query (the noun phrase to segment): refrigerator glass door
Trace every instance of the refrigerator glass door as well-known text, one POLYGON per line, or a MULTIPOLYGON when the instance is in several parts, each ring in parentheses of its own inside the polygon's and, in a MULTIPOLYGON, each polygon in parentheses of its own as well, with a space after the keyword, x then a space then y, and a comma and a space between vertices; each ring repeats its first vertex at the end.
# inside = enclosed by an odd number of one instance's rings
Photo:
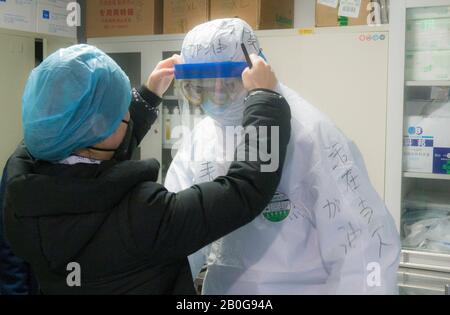
POLYGON ((404 250, 403 265, 416 268, 433 269, 450 273, 450 129, 450 5, 448 6, 416 8, 407 9, 406 16, 405 94, 403 137, 403 170, 401 232, 404 250))

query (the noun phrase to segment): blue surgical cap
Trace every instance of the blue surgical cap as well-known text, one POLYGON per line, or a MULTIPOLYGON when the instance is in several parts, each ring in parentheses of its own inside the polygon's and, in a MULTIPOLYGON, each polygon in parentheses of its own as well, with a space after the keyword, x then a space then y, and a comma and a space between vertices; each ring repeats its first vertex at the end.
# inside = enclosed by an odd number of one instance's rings
POLYGON ((71 155, 74 151, 91 146, 104 140, 111 136, 119 126, 129 108, 131 100, 131 88, 129 79, 119 66, 107 55, 95 47, 88 45, 76 45, 68 48, 58 50, 47 58, 36 68, 32 72, 26 84, 23 99, 23 124, 25 144, 31 154, 37 159, 49 161, 58 161, 71 155))

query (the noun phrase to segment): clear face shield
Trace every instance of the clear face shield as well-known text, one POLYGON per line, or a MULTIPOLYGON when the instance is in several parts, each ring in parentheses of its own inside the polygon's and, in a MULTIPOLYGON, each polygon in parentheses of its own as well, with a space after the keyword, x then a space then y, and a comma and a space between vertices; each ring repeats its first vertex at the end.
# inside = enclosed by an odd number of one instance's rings
MULTIPOLYGON (((247 62, 212 62, 210 63, 197 63, 175 65, 175 92, 178 99, 179 116, 179 125, 172 132, 172 137, 176 138, 173 149, 178 150, 183 146, 188 148, 197 147, 208 147, 212 150, 197 150, 193 153, 189 150, 181 150, 181 152, 188 152, 195 155, 183 156, 182 160, 193 161, 207 161, 216 160, 219 155, 225 159, 226 152, 221 152, 223 146, 219 143, 224 143, 226 134, 224 131, 229 127, 241 127, 245 106, 245 97, 249 94, 243 85, 242 74, 247 67, 247 62), (192 144, 192 139, 202 143, 192 144), (202 129, 202 134, 198 136, 197 131, 202 129), (205 120, 207 116, 212 119, 205 120)), ((234 147, 230 147, 232 161, 234 157, 234 147)))
POLYGON ((183 126, 188 127, 192 130, 199 121, 198 116, 209 116, 221 123, 241 124, 243 112, 244 100, 247 94, 242 81, 242 73, 248 65, 244 62, 221 62, 219 63, 183 64, 175 66, 175 84, 181 115, 181 121, 183 126), (192 115, 196 118, 192 120, 192 115))
POLYGON ((243 93, 244 87, 241 78, 215 78, 213 79, 203 79, 181 80, 179 84, 180 91, 189 103, 194 106, 202 106, 209 103, 216 104, 219 108, 225 109, 227 105, 231 104, 236 101, 238 97, 243 93))

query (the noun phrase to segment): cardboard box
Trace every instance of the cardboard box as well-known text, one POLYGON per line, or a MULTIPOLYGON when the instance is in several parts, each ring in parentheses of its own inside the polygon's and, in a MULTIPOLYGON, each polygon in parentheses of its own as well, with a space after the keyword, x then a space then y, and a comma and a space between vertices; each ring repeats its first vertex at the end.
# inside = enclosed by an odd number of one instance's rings
POLYGON ((159 0, 132 1, 128 0, 87 0, 86 17, 86 24, 87 22, 86 33, 88 38, 97 37, 126 36, 162 34, 162 23, 163 1, 159 0))
POLYGON ((404 165, 405 171, 412 172, 443 174, 450 174, 450 139, 448 135, 450 132, 450 117, 435 117, 433 118, 425 116, 410 116, 406 118, 404 148, 404 165))
POLYGON ((21 1, 15 0, 0 0, 0 27, 2 28, 13 29, 22 31, 35 32, 36 30, 36 0, 25 0, 21 1))
POLYGON ((36 32, 39 33, 52 35, 73 38, 77 37, 77 26, 69 26, 67 22, 67 17, 70 12, 66 9, 68 4, 71 0, 42 0, 38 2, 37 6, 36 27, 36 32))
POLYGON ((164 3, 164 34, 169 34, 186 33, 197 25, 207 22, 209 19, 209 0, 166 0, 164 3))
POLYGON ((278 29, 293 28, 294 12, 294 0, 211 0, 211 12, 210 19, 229 18, 237 17, 245 20, 254 30, 273 29, 278 29))
POLYGON ((74 0, 37 0, 38 2, 38 4, 44 5, 48 5, 64 9, 66 9, 69 2, 74 2, 74 0))
POLYGON ((316 0, 316 27, 329 27, 344 26, 367 25, 367 20, 369 13, 367 10, 367 6, 372 0, 342 0, 338 1, 320 0, 316 0))
POLYGON ((412 20, 407 21, 406 34, 406 46, 407 50, 450 50, 450 18, 442 18, 438 19, 412 20))

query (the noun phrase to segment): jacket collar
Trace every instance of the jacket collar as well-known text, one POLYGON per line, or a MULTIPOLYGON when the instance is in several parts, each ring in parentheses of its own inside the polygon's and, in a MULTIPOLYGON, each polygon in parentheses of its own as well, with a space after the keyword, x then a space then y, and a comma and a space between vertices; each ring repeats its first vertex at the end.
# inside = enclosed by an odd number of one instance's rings
POLYGON ((156 181, 159 173, 159 163, 155 160, 115 162, 109 161, 100 165, 77 164, 73 166, 67 165, 57 165, 37 161, 29 154, 24 145, 19 145, 8 164, 8 171, 6 205, 14 211, 16 216, 23 217, 34 217, 69 214, 85 214, 97 212, 106 212, 118 204, 133 187, 142 182, 149 181, 156 181))

